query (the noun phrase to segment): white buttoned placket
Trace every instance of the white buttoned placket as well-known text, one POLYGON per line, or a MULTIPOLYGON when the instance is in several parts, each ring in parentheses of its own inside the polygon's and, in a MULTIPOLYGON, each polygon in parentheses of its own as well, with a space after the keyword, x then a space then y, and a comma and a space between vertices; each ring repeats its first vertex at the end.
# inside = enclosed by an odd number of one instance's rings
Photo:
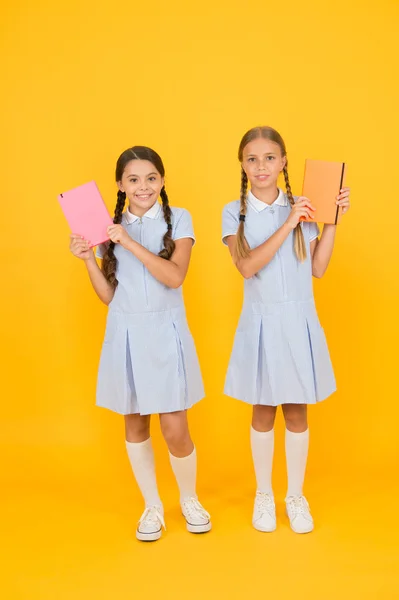
MULTIPOLYGON (((278 199, 273 204, 265 206, 250 192, 249 196, 252 197, 250 200, 256 212, 260 212, 261 210, 265 210, 271 214, 272 222, 276 231, 280 226, 280 224, 277 217, 278 213, 278 207, 284 204, 279 204, 281 191, 280 189, 278 199)), ((288 299, 287 292, 287 286, 282 255, 282 251, 280 246, 275 255, 275 258, 278 263, 280 272, 281 286, 282 297, 284 301, 288 299)))
MULTIPOLYGON (((283 262, 282 255, 282 251, 281 246, 277 251, 276 255, 279 265, 281 280, 281 286, 283 301, 287 300, 287 288, 283 262)), ((276 208, 272 205, 265 210, 269 210, 272 216, 274 228, 276 232, 279 227, 279 223, 276 216, 276 208)))
MULTIPOLYGON (((143 263, 142 265, 143 273, 143 284, 145 296, 146 305, 148 306, 148 299, 147 278, 147 270, 143 263)), ((140 243, 144 248, 144 225, 143 218, 141 217, 140 216, 138 220, 139 224, 140 239, 140 243)))

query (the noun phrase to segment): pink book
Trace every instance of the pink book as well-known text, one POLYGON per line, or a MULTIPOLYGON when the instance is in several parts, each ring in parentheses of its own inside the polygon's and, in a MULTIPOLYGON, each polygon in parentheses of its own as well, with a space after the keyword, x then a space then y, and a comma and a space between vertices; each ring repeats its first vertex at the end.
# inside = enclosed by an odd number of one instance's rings
POLYGON ((73 234, 80 235, 91 242, 90 247, 96 246, 108 240, 107 227, 113 223, 102 197, 95 182, 92 181, 58 195, 59 202, 73 234))

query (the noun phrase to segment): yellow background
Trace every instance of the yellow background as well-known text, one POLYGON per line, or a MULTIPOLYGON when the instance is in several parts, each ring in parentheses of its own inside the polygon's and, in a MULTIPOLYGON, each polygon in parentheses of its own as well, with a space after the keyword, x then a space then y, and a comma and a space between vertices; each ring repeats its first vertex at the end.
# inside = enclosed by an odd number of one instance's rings
POLYGON ((3 595, 4 599, 128 598, 141 594, 161 598, 316 598, 394 599, 399 597, 397 492, 398 447, 397 360, 398 255, 396 227, 399 217, 397 186, 398 94, 397 72, 398 2, 371 1, 204 2, 194 8, 188 2, 81 2, 17 1, 3 5, 1 31, 1 239, 2 318, 1 491, 3 595), (155 418, 153 428, 160 488, 165 503, 168 531, 157 545, 137 544, 133 530, 143 507, 124 452, 122 417, 94 407, 96 375, 106 312, 91 289, 83 264, 68 253, 69 232, 56 199, 58 193, 95 178, 111 211, 115 204, 114 165, 121 151, 134 144, 150 145, 160 153, 167 168, 167 188, 172 205, 185 206, 192 214, 198 241, 184 288, 188 317, 202 366, 208 398, 190 412, 191 428, 199 453, 199 493, 213 515, 214 532, 198 539, 185 532, 165 445, 155 418), (317 525, 312 536, 295 536, 288 527, 282 502, 286 488, 282 420, 278 418, 274 477, 279 523, 277 533, 263 536, 250 527, 255 482, 249 448, 250 408, 221 394, 242 298, 242 282, 220 240, 222 206, 239 195, 240 174, 236 155, 239 141, 247 129, 262 123, 278 128, 287 143, 292 189, 300 194, 305 157, 348 162, 353 207, 340 226, 333 258, 325 278, 315 282, 315 295, 335 368, 339 391, 329 400, 310 410, 311 447, 306 488, 317 525))

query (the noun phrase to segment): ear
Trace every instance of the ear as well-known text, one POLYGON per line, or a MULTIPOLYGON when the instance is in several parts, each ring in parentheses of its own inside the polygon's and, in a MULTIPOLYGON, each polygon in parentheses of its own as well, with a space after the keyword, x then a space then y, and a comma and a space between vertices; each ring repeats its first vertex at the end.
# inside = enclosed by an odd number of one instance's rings
POLYGON ((284 168, 287 164, 287 160, 286 156, 283 156, 282 159, 282 166, 281 170, 282 172, 284 168))
POLYGON ((124 194, 125 192, 125 191, 120 180, 119 182, 118 180, 117 184, 119 191, 123 192, 124 194))
POLYGON ((161 190, 165 185, 165 178, 163 177, 161 177, 161 190))

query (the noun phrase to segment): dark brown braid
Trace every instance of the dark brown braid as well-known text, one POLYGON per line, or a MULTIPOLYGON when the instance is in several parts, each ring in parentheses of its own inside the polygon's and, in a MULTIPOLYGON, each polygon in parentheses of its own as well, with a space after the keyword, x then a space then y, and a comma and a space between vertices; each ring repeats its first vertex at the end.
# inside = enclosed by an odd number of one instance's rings
POLYGON ((169 202, 165 187, 165 185, 161 190, 160 194, 162 201, 162 205, 164 218, 167 225, 167 230, 163 238, 164 248, 159 252, 159 256, 167 260, 170 259, 175 249, 175 243, 172 238, 172 226, 171 222, 172 212, 169 205, 169 202))
MULTIPOLYGON (((297 257, 302 263, 306 258, 306 247, 302 227, 300 221, 294 231, 294 249, 297 257)), ((289 180, 288 169, 288 161, 283 170, 287 195, 292 208, 295 204, 295 201, 292 192, 289 180)))
POLYGON ((236 246, 237 256, 240 258, 246 258, 249 254, 248 245, 245 238, 244 227, 245 218, 247 211, 247 195, 248 179, 246 174, 243 168, 241 170, 241 179, 240 202, 240 220, 239 225, 236 236, 236 246))
MULTIPOLYGON (((110 285, 115 289, 118 285, 118 281, 116 278, 116 269, 117 261, 114 253, 115 243, 111 241, 107 244, 107 248, 102 261, 102 271, 110 285)), ((126 199, 126 195, 124 192, 118 191, 117 196, 117 201, 113 220, 114 224, 120 224, 122 220, 122 215, 126 199)))

